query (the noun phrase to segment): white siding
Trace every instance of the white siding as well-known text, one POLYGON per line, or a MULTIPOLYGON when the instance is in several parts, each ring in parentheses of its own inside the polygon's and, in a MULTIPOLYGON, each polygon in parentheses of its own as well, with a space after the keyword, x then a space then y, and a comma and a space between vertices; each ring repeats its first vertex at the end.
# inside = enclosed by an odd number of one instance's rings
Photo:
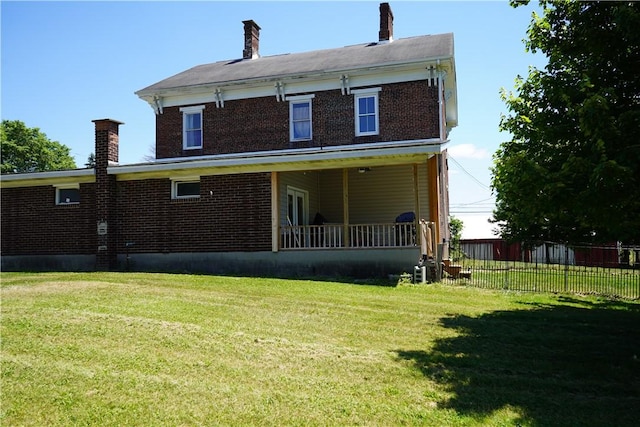
POLYGON ((326 219, 330 223, 343 223, 343 188, 342 177, 343 173, 342 169, 334 169, 330 170, 323 170, 320 174, 320 198, 319 211, 326 219))
POLYGON ((305 172, 283 172, 279 174, 280 216, 280 221, 281 225, 287 225, 287 187, 289 186, 309 192, 309 224, 311 224, 318 209, 318 177, 319 173, 316 171, 307 171, 305 172))
MULTIPOLYGON (((392 223, 399 214, 410 211, 418 213, 415 208, 414 184, 413 179, 413 165, 399 165, 400 166, 372 167, 369 172, 359 173, 356 168, 349 169, 349 220, 350 224, 367 223, 392 223)), ((320 173, 320 196, 319 211, 330 222, 343 223, 343 195, 342 170, 325 170, 320 173)), ((426 163, 418 166, 420 214, 423 218, 428 218, 429 213, 426 163)))

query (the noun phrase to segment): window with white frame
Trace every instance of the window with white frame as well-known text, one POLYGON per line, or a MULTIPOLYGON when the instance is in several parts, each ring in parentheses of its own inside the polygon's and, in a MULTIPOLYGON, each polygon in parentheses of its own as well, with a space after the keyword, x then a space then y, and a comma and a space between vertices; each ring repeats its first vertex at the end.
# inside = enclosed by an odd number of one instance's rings
POLYGON ((56 186, 56 205, 67 205, 76 204, 80 203, 80 195, 79 184, 73 184, 69 185, 64 185, 56 186))
POLYGON ((309 195, 308 191, 293 187, 287 186, 287 221, 288 225, 297 226, 304 225, 308 225, 309 221, 308 220, 309 216, 308 213, 309 195))
POLYGON ((355 132, 356 136, 360 136, 375 135, 379 134, 379 122, 378 99, 378 94, 381 89, 379 88, 371 88, 367 89, 353 90, 351 92, 355 96, 354 100, 355 116, 355 132))
POLYGON ((204 105, 199 106, 185 107, 179 109, 183 114, 183 147, 185 150, 194 149, 201 149, 203 145, 203 135, 202 137, 203 123, 202 117, 203 115, 204 105))
POLYGON ((312 103, 313 95, 302 95, 300 96, 287 97, 287 99, 290 103, 290 141, 303 141, 312 139, 312 103))
POLYGON ((191 177, 189 178, 181 178, 172 180, 172 198, 177 199, 196 198, 200 197, 200 182, 199 177, 191 177))

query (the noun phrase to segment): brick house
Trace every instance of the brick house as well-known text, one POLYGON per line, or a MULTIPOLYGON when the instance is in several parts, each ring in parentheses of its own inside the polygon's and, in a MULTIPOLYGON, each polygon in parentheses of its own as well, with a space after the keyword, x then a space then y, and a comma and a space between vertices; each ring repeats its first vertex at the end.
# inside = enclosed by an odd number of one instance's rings
POLYGON ((393 39, 393 15, 387 2, 380 4, 379 41, 327 50, 263 57, 259 56, 259 27, 254 21, 244 21, 244 47, 242 58, 197 66, 136 92, 156 113, 156 160, 145 164, 118 165, 118 120, 95 120, 96 169, 8 175, 2 177, 2 269, 23 269, 197 271, 231 274, 378 276, 410 270, 418 258, 420 233, 416 233, 417 219, 432 221, 435 242, 448 241, 448 189, 446 149, 450 129, 457 125, 457 96, 452 34, 393 39))

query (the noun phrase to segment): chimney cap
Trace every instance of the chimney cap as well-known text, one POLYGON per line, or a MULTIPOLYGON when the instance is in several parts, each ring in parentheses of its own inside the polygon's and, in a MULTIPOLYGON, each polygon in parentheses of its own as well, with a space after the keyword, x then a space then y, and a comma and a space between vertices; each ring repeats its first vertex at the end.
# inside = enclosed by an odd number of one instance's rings
POLYGON ((246 25, 244 26, 249 26, 249 25, 256 28, 256 29, 260 30, 262 28, 253 20, 245 20, 241 22, 246 25))
POLYGON ((90 120, 94 123, 103 122, 110 122, 120 125, 126 124, 124 122, 120 122, 120 121, 108 118, 103 118, 105 119, 98 119, 90 120))

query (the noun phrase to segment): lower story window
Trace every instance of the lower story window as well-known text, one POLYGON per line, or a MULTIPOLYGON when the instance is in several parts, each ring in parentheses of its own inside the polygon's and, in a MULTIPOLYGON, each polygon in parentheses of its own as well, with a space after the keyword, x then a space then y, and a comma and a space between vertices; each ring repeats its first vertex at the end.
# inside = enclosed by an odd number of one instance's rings
POLYGON ((56 204, 60 205, 77 204, 80 202, 80 197, 79 184, 74 186, 62 186, 56 187, 56 204))
POLYGON ((172 181, 172 198, 176 199, 191 198, 196 198, 200 196, 200 183, 199 179, 186 179, 182 180, 176 180, 172 181))

